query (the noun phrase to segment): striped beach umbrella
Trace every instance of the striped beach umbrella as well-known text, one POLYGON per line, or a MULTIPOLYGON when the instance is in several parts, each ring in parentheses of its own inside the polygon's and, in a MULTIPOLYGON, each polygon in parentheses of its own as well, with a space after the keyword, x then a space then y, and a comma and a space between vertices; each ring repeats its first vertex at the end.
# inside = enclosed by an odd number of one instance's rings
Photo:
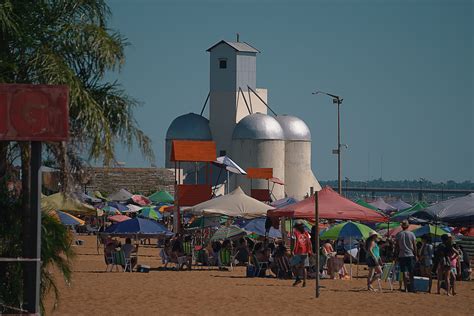
POLYGON ((223 226, 218 229, 211 238, 211 241, 223 240, 228 239, 238 238, 239 237, 247 235, 246 231, 239 227, 234 225, 230 225, 232 226, 223 226))
POLYGON ((60 211, 52 211, 48 213, 57 219, 64 225, 69 226, 84 225, 85 221, 74 216, 68 213, 60 211))
POLYGON ((142 217, 156 220, 160 220, 164 218, 163 217, 162 213, 159 212, 156 207, 143 207, 139 212, 139 216, 142 217))
POLYGON ((329 239, 333 240, 342 238, 349 239, 349 238, 356 239, 364 239, 368 238, 370 234, 375 231, 373 229, 365 225, 350 221, 334 225, 325 231, 321 233, 320 238, 323 239, 329 239))

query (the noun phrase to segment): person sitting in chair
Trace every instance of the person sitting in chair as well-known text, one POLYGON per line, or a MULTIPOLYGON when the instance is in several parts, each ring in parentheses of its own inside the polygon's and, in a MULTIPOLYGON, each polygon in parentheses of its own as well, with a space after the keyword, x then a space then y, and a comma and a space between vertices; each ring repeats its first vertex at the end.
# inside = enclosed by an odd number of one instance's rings
POLYGON ((133 269, 137 263, 137 256, 135 256, 131 257, 131 254, 134 253, 136 254, 138 251, 138 244, 135 246, 134 247, 131 243, 131 239, 130 238, 126 238, 125 244, 121 247, 122 250, 126 259, 131 259, 131 269, 133 269))

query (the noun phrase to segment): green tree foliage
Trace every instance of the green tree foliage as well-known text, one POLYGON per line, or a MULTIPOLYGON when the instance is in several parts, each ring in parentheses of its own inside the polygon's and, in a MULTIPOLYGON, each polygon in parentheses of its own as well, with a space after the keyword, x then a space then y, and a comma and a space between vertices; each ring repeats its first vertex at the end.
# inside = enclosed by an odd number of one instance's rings
MULTIPOLYGON (((70 140, 67 144, 47 144, 48 158, 56 162, 66 176, 79 173, 82 162, 77 153, 85 154, 87 160, 102 160, 107 166, 115 161, 115 144, 122 143, 130 149, 136 144, 148 160, 154 159, 150 140, 137 125, 132 111, 140 104, 126 93, 118 82, 107 82, 104 78, 108 72, 119 71, 125 61, 124 50, 127 44, 126 39, 119 33, 106 27, 110 12, 105 0, 0 0, 0 83, 57 84, 67 85, 70 90, 69 108, 70 140)), ((42 297, 50 290, 57 294, 57 287, 48 268, 53 265, 62 273, 66 280, 70 281, 72 252, 70 246, 71 239, 64 227, 43 213, 42 220, 42 297)), ((9 192, 1 192, 0 255, 6 257, 22 256, 21 216, 25 203, 19 196, 11 196, 9 192)), ((0 264, 0 302, 12 306, 20 306, 23 274, 20 263, 10 264, 0 264)), ((22 164, 23 196, 28 196, 29 188, 28 180, 29 172, 30 146, 26 143, 12 143, 0 142, 0 182, 10 170, 7 161, 11 163, 16 157, 20 157, 22 164)), ((68 178, 60 182, 66 185, 68 178)), ((3 181, 0 189, 6 188, 3 181)))
POLYGON ((150 140, 137 125, 133 115, 133 109, 139 105, 138 101, 127 95, 118 82, 105 82, 104 77, 107 72, 119 70, 125 61, 124 48, 127 44, 126 39, 119 33, 108 28, 107 21, 110 15, 109 9, 104 0, 0 0, 0 82, 8 83, 67 84, 70 89, 70 129, 71 141, 67 153, 71 155, 77 151, 86 152, 92 160, 102 159, 105 164, 111 164, 115 158, 115 143, 122 143, 130 148, 136 143, 146 157, 153 161, 153 154, 150 140))

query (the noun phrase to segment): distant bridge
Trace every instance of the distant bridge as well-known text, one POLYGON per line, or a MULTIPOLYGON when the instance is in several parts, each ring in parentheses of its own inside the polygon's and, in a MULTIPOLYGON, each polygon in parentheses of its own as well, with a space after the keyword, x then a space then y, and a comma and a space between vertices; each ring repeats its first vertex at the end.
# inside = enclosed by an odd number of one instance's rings
MULTIPOLYGON (((418 199, 422 200, 423 194, 427 193, 431 193, 440 194, 443 200, 444 195, 466 195, 474 192, 474 189, 440 189, 418 188, 401 188, 379 187, 348 187, 342 186, 342 192, 364 192, 371 193, 374 197, 376 192, 388 192, 411 193, 418 193, 418 199)), ((337 190, 337 187, 331 187, 335 190, 337 190)))

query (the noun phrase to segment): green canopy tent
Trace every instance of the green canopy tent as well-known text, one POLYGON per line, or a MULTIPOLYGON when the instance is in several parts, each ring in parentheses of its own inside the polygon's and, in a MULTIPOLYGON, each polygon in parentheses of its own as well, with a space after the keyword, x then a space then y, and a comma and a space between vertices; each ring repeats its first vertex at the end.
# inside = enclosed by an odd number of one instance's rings
POLYGON ((148 198, 151 202, 155 204, 162 203, 166 203, 173 204, 174 202, 174 198, 169 192, 164 190, 160 190, 148 196, 148 198))
POLYGON ((355 202, 358 204, 365 207, 373 210, 378 211, 378 209, 365 201, 363 199, 359 199, 355 202))
POLYGON ((411 207, 402 211, 397 212, 395 213, 391 216, 390 221, 399 222, 409 218, 411 215, 420 210, 424 209, 429 206, 429 204, 423 201, 415 203, 412 207, 411 207))

